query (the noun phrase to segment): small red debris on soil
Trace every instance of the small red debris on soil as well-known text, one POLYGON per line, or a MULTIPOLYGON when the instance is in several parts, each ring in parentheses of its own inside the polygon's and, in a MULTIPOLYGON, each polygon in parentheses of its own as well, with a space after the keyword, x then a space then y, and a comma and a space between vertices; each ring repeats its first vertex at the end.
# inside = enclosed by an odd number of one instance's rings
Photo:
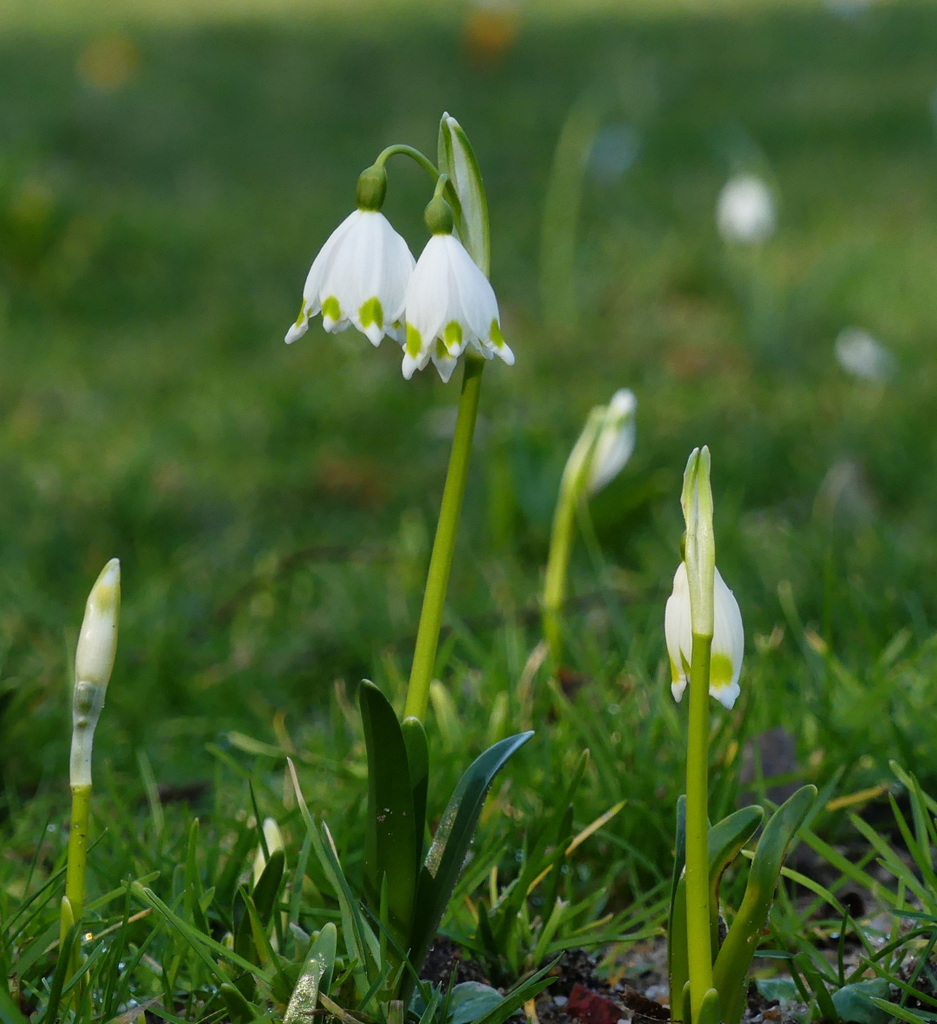
POLYGON ((621 1007, 611 1000, 577 983, 573 988, 570 994, 566 1009, 567 1014, 576 1017, 585 1024, 615 1024, 623 1015, 621 1007))

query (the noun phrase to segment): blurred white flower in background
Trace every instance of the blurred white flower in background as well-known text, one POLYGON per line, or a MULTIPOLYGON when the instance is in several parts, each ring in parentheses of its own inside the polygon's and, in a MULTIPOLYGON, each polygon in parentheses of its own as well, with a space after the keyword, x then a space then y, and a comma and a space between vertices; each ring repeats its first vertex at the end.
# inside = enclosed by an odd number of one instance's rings
POLYGON ((732 177, 723 187, 717 201, 716 217, 718 230, 726 241, 745 244, 754 244, 764 241, 774 233, 777 220, 776 204, 772 190, 760 177, 749 174, 732 177))
POLYGON ((834 345, 837 360, 842 368, 853 377, 870 382, 881 382, 887 379, 893 374, 895 367, 895 359, 891 352, 864 329, 853 327, 843 329, 837 336, 834 345))
POLYGON ((618 389, 604 410, 592 452, 586 487, 588 495, 595 494, 609 483, 624 468, 634 451, 636 436, 635 416, 636 408, 636 397, 631 389, 618 389))

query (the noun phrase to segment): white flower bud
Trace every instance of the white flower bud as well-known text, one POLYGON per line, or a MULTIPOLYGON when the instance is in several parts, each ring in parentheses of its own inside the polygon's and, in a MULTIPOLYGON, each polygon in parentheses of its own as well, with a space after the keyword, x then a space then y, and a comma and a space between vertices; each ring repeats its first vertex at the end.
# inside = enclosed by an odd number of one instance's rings
MULTIPOLYGON (((732 592, 725 583, 719 571, 715 568, 713 601, 714 621, 710 673, 710 695, 731 710, 740 692, 738 683, 744 651, 744 630, 739 606, 732 592)), ((665 637, 670 662, 672 682, 671 688, 674 699, 679 702, 689 681, 693 636, 690 607, 690 594, 686 564, 681 562, 674 577, 673 591, 666 604, 665 613, 665 637)))
POLYGON ((604 412, 592 452, 587 485, 587 491, 590 496, 602 489, 624 468, 634 451, 636 434, 635 422, 636 400, 634 393, 628 388, 616 391, 604 412))
POLYGON ((75 682, 73 694, 73 726, 70 765, 70 783, 73 788, 91 786, 91 758, 94 732, 103 706, 106 690, 115 660, 120 599, 120 564, 116 558, 109 561, 100 574, 88 598, 75 656, 75 682))
MULTIPOLYGON (((285 845, 281 831, 275 819, 269 817, 264 820, 262 827, 267 852, 271 857, 276 851, 285 849, 285 845)), ((258 845, 253 865, 252 875, 255 888, 262 875, 267 862, 267 857, 264 852, 263 845, 258 845)))
POLYGON ((115 659, 120 601, 120 562, 115 558, 109 561, 100 574, 92 589, 87 601, 85 614, 80 633, 75 658, 75 682, 86 682, 103 689, 107 687, 115 659))

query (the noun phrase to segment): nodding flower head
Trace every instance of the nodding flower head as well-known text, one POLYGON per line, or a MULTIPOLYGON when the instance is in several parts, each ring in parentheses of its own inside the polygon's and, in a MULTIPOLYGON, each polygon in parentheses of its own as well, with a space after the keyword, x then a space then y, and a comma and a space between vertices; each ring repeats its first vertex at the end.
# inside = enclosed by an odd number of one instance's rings
POLYGON ((353 325, 377 347, 386 335, 399 343, 402 339, 402 320, 406 290, 414 265, 414 259, 404 239, 397 233, 379 210, 357 209, 336 228, 316 257, 307 275, 300 314, 287 333, 285 341, 291 344, 307 332, 309 317, 321 312, 325 330, 334 333, 353 325))
POLYGON ((448 381, 460 355, 469 349, 489 360, 496 354, 509 365, 514 365, 514 355, 501 334, 499 310, 494 292, 487 278, 452 232, 450 218, 447 231, 445 219, 427 243, 414 269, 406 295, 406 336, 402 369, 404 377, 408 379, 431 360, 443 381, 448 381))
MULTIPOLYGON (((730 710, 741 692, 738 683, 744 651, 744 630, 739 606, 732 592, 725 583, 719 571, 715 568, 713 599, 714 621, 711 655, 709 694, 730 710)), ((667 601, 665 611, 665 636, 671 670, 671 689, 674 699, 679 702, 689 681, 693 638, 690 608, 690 594, 686 563, 681 561, 674 577, 672 594, 667 601)))

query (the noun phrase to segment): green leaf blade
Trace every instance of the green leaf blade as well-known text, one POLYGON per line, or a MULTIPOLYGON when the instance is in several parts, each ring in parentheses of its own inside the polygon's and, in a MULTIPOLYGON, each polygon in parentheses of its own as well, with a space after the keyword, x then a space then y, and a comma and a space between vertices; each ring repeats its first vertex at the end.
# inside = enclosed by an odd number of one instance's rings
POLYGON ((456 787, 439 824, 419 879, 413 925, 413 942, 410 959, 414 969, 418 970, 431 944, 466 857, 487 792, 498 773, 510 757, 531 738, 533 732, 525 732, 502 740, 480 755, 465 772, 456 787))
POLYGON ((364 680, 359 688, 359 702, 364 729, 368 763, 368 809, 367 813, 364 869, 366 898, 374 912, 379 911, 383 879, 387 880, 387 925, 394 940, 404 952, 408 951, 417 883, 417 840, 415 826, 414 794, 409 765, 409 754, 403 730, 389 701, 374 684, 364 680))

